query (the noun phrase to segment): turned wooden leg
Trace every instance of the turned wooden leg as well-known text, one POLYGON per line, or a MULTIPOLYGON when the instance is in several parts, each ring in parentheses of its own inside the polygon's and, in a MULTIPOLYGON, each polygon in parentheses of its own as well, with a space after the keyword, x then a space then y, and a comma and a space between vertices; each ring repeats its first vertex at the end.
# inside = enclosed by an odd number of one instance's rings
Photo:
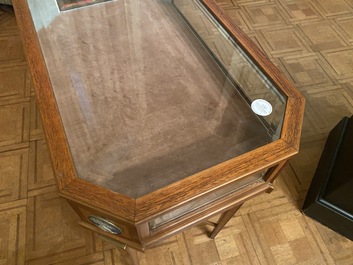
POLYGON ((218 221, 216 226, 212 232, 210 236, 211 239, 214 239, 222 229, 234 215, 239 209, 242 205, 243 204, 240 204, 229 210, 222 213, 218 221))

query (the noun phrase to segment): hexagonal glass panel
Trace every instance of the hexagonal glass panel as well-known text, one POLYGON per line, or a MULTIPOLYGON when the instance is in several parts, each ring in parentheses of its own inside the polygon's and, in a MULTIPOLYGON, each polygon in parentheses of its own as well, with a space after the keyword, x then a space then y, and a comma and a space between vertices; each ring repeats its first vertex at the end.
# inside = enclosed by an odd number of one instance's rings
POLYGON ((28 0, 36 28, 78 176, 83 179, 111 190, 131 197, 137 198, 240 155, 277 140, 280 136, 287 98, 280 93, 270 80, 199 1, 187 0, 164 1, 158 0, 129 0, 109 1, 86 8, 79 8, 66 12, 55 11, 49 0, 42 4, 36 0, 28 0))

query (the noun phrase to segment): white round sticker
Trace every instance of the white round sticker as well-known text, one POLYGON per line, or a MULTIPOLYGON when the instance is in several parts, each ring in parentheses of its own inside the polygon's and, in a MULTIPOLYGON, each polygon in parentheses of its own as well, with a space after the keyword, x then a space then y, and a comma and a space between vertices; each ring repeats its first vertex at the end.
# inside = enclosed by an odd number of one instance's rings
POLYGON ((255 99, 251 104, 251 109, 258 115, 263 116, 267 116, 271 114, 272 112, 272 105, 267 101, 263 99, 255 99))

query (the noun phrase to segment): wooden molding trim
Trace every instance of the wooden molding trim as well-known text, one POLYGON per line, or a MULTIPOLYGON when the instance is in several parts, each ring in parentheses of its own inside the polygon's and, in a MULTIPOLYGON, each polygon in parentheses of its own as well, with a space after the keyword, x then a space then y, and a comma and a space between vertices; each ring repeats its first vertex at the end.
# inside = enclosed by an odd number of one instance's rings
POLYGON ((66 136, 60 116, 50 80, 33 23, 27 3, 27 1, 21 0, 14 0, 13 2, 16 18, 19 28, 24 49, 34 85, 36 94, 36 98, 38 103, 40 112, 45 130, 45 134, 50 152, 58 189, 61 190, 76 178, 76 173, 69 148, 66 136))

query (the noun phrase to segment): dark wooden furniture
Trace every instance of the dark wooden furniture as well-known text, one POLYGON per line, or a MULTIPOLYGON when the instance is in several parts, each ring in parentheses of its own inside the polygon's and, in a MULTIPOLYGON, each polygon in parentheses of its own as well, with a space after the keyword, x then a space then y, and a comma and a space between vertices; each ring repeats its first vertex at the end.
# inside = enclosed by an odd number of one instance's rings
POLYGON ((344 117, 335 127, 330 133, 326 143, 317 168, 306 197, 303 207, 303 213, 325 225, 352 240, 353 240, 353 206, 352 202, 353 196, 353 172, 352 168, 353 156, 353 118, 344 117))
POLYGON ((105 240, 127 249, 133 261, 137 264, 136 250, 142 251, 166 238, 218 214, 223 214, 210 237, 215 236, 245 201, 265 192, 272 191, 275 178, 288 160, 298 152, 304 108, 304 98, 251 41, 212 0, 191 1, 187 0, 161 1, 111 1, 61 12, 56 1, 16 0, 14 6, 34 84, 59 191, 81 218, 80 225, 97 233, 105 240))

